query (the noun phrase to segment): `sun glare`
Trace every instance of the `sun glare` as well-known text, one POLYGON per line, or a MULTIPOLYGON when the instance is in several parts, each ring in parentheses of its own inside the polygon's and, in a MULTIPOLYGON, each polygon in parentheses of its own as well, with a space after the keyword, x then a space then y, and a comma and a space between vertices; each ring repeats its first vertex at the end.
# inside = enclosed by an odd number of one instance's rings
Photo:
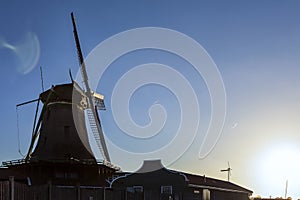
POLYGON ((261 158, 259 163, 257 163, 259 181, 260 181, 261 188, 265 195, 275 197, 285 197, 285 193, 286 185, 287 183, 287 197, 290 196, 296 199, 300 197, 300 194, 297 185, 299 185, 300 175, 299 171, 300 163, 300 147, 277 143, 279 144, 266 148, 267 150, 261 154, 261 158))

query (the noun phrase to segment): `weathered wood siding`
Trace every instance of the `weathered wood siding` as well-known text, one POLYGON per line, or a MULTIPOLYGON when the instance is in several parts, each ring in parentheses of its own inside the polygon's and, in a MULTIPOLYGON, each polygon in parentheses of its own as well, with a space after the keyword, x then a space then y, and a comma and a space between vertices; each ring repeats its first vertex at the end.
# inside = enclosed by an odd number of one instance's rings
POLYGON ((10 195, 9 192, 9 181, 1 181, 0 184, 0 200, 8 200, 10 195))
POLYGON ((100 187, 74 186, 57 186, 49 184, 45 185, 35 186, 29 186, 25 184, 16 182, 15 181, 12 185, 10 181, 0 181, 0 200, 68 200, 66 199, 75 200, 105 200, 112 200, 113 195, 111 190, 104 191, 104 189, 100 187), (11 194, 13 190, 13 195, 11 194))

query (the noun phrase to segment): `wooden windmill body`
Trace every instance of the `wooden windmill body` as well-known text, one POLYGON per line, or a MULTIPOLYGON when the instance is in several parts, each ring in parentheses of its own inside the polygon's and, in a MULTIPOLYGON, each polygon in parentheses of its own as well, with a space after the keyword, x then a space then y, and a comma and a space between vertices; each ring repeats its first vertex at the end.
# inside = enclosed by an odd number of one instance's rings
POLYGON ((34 124, 34 128, 31 141, 28 152, 25 158, 15 161, 3 162, 3 166, 8 168, 7 173, 11 176, 16 177, 16 180, 26 181, 33 185, 42 185, 50 182, 54 184, 63 185, 84 185, 103 186, 107 184, 106 179, 110 177, 119 168, 111 165, 109 156, 97 111, 97 109, 104 109, 104 105, 103 96, 96 93, 90 90, 86 71, 80 46, 74 18, 73 14, 71 14, 73 24, 75 41, 77 48, 79 61, 84 83, 85 91, 72 79, 71 83, 53 86, 48 90, 40 94, 38 99, 38 105, 41 100, 43 104, 39 119, 34 124), (99 149, 103 157, 100 161, 96 159, 91 148, 86 125, 87 120, 92 131, 99 149))

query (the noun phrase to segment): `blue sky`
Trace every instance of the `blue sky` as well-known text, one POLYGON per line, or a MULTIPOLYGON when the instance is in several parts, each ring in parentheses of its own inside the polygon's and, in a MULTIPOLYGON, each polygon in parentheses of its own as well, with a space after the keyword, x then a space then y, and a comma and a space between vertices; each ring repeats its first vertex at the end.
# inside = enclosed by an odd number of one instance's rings
MULTIPOLYGON (((222 134, 214 150, 204 159, 198 159, 199 147, 203 138, 198 135, 190 147, 180 159, 169 167, 189 172, 225 179, 227 175, 219 172, 229 161, 233 170, 231 180, 253 190, 257 194, 265 196, 284 196, 285 179, 289 179, 289 194, 296 198, 300 197, 296 180, 300 178, 294 167, 300 165, 299 159, 294 156, 300 149, 299 103, 300 97, 300 38, 299 11, 300 3, 296 1, 264 1, 171 1, 131 1, 127 2, 107 1, 97 1, 74 3, 63 1, 42 2, 38 1, 23 2, 13 1, 1 1, 0 12, 0 39, 1 105, 0 160, 19 159, 16 114, 16 104, 37 98, 41 90, 39 65, 43 67, 45 89, 54 84, 69 82, 68 70, 70 67, 74 75, 79 70, 70 17, 70 11, 75 13, 82 48, 85 56, 102 41, 120 32, 139 27, 160 27, 172 29, 183 33, 194 39, 204 47, 219 68, 225 86, 227 99, 227 115, 222 134), (278 163, 288 163, 279 166, 278 163)), ((106 96, 108 111, 100 112, 106 134, 116 130, 111 118, 110 101, 111 90, 118 78, 133 65, 151 62, 161 62, 172 66, 188 77, 196 91, 206 90, 202 78, 194 77, 194 71, 190 69, 188 64, 173 55, 157 51, 145 51, 125 55, 113 64, 101 81, 98 91, 106 96), (119 69, 119 64, 125 67, 119 69)), ((170 92, 161 87, 150 86, 144 88, 144 92, 137 92, 133 97, 131 104, 133 118, 140 124, 147 124, 148 120, 146 112, 155 101, 159 101, 170 114, 165 129, 167 137, 172 137, 173 128, 178 126, 178 103, 170 92)), ((33 122, 35 104, 19 107, 19 121, 21 150, 25 152, 28 146, 33 122)), ((200 106, 203 111, 204 124, 209 117, 209 109, 204 106, 210 101, 207 92, 196 92, 198 98, 202 99, 200 106)), ((130 158, 121 158, 114 154, 113 161, 127 171, 135 167, 130 164, 130 158)))

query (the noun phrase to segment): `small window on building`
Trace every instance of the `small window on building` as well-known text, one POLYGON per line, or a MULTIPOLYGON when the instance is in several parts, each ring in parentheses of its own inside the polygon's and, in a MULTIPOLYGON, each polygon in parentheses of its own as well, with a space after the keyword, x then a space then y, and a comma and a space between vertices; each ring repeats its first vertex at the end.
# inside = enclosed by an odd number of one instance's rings
POLYGON ((203 189, 203 200, 210 200, 210 190, 208 189, 203 189))
POLYGON ((134 193, 134 191, 133 187, 128 187, 127 186, 126 191, 130 193, 134 193))
POLYGON ((161 194, 172 194, 172 186, 161 186, 161 194))
POLYGON ((143 193, 143 186, 133 186, 133 189, 134 193, 143 193))

